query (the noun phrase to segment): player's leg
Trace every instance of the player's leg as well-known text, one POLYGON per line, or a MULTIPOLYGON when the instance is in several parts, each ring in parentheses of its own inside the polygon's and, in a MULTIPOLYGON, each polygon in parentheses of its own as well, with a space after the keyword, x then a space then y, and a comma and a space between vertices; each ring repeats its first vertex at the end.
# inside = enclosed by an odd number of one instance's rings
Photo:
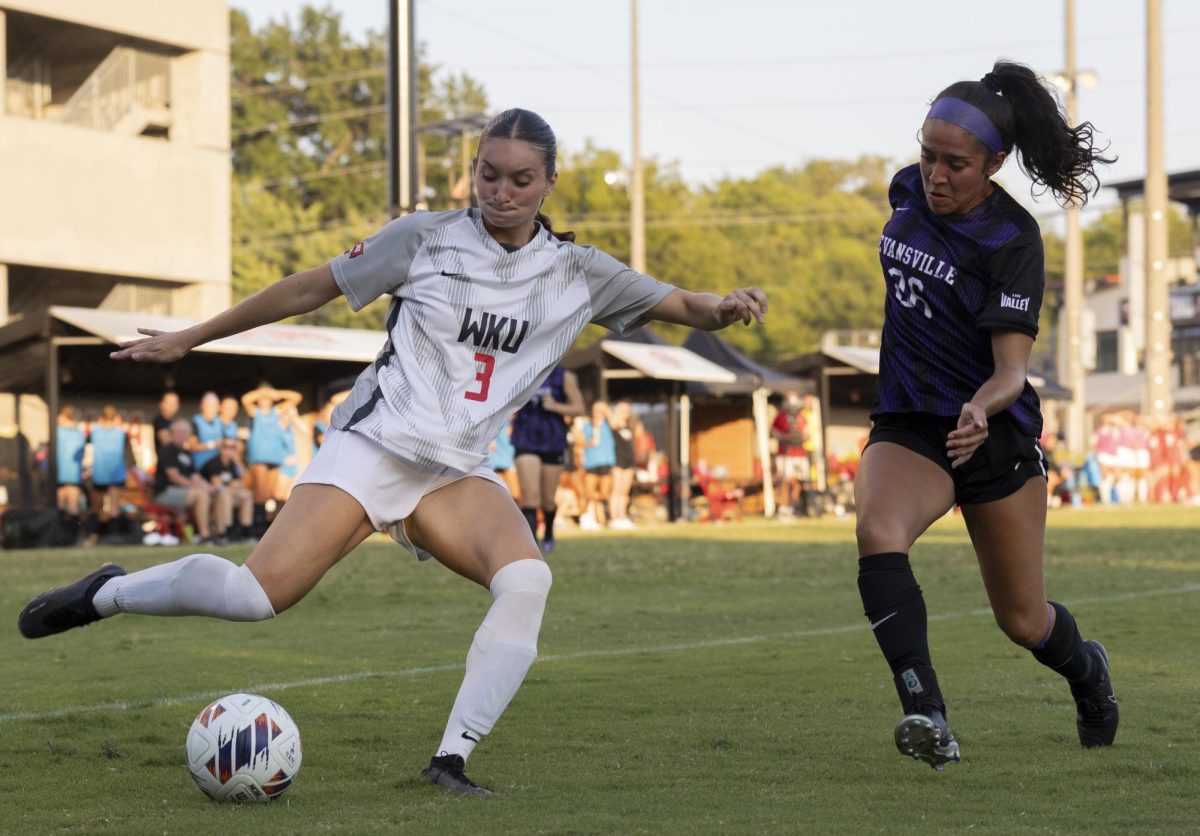
POLYGON ((213 554, 196 554, 127 575, 122 567, 106 565, 70 586, 52 590, 31 601, 19 618, 20 631, 29 638, 47 636, 122 612, 166 616, 201 615, 235 621, 267 620, 300 600, 334 564, 371 533, 372 527, 358 501, 340 489, 329 485, 302 485, 242 567, 213 554))
POLYGON ((225 537, 229 535, 233 517, 234 488, 230 486, 216 489, 214 501, 215 536, 220 537, 225 537))
POLYGON ((543 520, 543 551, 550 554, 556 546, 555 525, 557 514, 556 494, 564 468, 563 464, 548 464, 542 461, 539 482, 540 504, 543 520))
POLYGON ((492 603, 467 653, 465 674, 437 753, 424 775, 431 782, 456 791, 473 794, 480 791, 463 773, 465 761, 481 738, 490 732, 521 684, 537 653, 537 641, 552 574, 539 555, 536 542, 504 487, 486 479, 469 476, 425 496, 406 522, 406 530, 413 544, 432 553, 443 565, 491 590, 492 603), (488 525, 464 525, 464 520, 488 520, 488 525))
POLYGON ((945 762, 958 760, 958 747, 947 727, 945 705, 931 660, 928 643, 927 609, 909 562, 908 551, 922 532, 954 506, 954 484, 944 469, 924 455, 895 442, 879 441, 866 447, 856 476, 855 491, 859 561, 858 584, 866 615, 877 642, 889 666, 905 715, 896 730, 896 742, 902 752, 940 769, 945 762))
POLYGON ((192 515, 196 533, 201 543, 207 542, 210 537, 210 522, 212 511, 212 504, 213 492, 210 486, 193 486, 188 489, 187 500, 187 506, 192 515))
POLYGON ((531 453, 523 453, 515 456, 514 462, 520 489, 520 505, 521 513, 536 540, 538 521, 538 508, 542 501, 542 461, 538 455, 531 453))
POLYGON ((999 500, 962 506, 963 515, 972 539, 993 613, 999 626, 1013 642, 1030 650, 1035 658, 1067 679, 1077 704, 1077 731, 1084 747, 1111 745, 1116 734, 1119 715, 1109 676, 1106 651, 1097 641, 1083 641, 1071 612, 1062 604, 1047 601, 1044 592, 1043 551, 1046 519, 1045 482, 1038 477, 1028 479, 1020 490, 999 500))

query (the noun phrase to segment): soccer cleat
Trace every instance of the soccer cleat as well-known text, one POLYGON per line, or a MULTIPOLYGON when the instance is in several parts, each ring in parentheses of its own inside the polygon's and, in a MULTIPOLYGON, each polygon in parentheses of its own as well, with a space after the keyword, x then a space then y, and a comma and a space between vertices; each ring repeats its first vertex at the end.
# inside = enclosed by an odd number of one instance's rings
POLYGON ((544 538, 541 548, 544 554, 550 554, 554 551, 556 543, 555 538, 544 538))
POLYGON ((459 755, 441 755, 432 758, 428 767, 423 770, 421 774, 424 779, 432 784, 463 795, 480 796, 493 796, 493 792, 477 785, 465 775, 465 759, 459 755))
POLYGON ((92 603, 94 596, 103 584, 111 578, 128 574, 122 566, 108 563, 70 585, 49 590, 33 599, 22 611, 18 620, 19 631, 27 638, 33 639, 60 633, 73 628, 87 625, 100 619, 92 603))
POLYGON ((936 771, 942 771, 947 763, 960 761, 960 752, 958 744, 941 712, 936 710, 927 710, 905 716, 896 727, 894 736, 897 747, 901 753, 914 759, 926 762, 936 771))
POLYGON ((1103 646, 1095 640, 1088 640, 1083 643, 1092 654, 1093 674, 1085 681, 1071 684, 1071 691, 1077 705, 1077 730, 1081 744, 1085 749, 1112 745, 1119 723, 1119 708, 1112 687, 1107 654, 1103 646))

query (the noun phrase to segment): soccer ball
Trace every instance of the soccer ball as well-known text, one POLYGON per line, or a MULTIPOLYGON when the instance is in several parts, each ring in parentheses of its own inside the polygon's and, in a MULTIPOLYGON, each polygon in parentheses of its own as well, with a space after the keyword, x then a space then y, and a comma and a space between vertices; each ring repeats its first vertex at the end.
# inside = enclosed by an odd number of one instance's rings
POLYGON ((203 709, 192 724, 186 742, 187 764, 192 777, 203 792, 218 802, 271 801, 290 786, 301 765, 301 739, 298 727, 283 708, 271 700, 258 695, 237 693, 220 698, 203 709))

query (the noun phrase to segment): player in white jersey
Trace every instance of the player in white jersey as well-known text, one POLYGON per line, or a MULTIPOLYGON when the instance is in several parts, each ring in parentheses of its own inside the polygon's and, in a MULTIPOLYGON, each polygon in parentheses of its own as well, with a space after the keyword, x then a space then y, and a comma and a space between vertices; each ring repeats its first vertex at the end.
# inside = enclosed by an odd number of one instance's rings
POLYGON ((326 440, 273 524, 242 567, 212 554, 197 554, 131 574, 109 563, 71 585, 41 594, 20 613, 19 628, 29 639, 50 635, 122 612, 157 615, 202 615, 236 621, 268 620, 301 600, 330 568, 374 531, 385 530, 421 557, 430 557, 490 590, 493 601, 468 651, 465 675, 437 753, 422 774, 429 782, 463 794, 491 794, 466 778, 464 761, 506 708, 532 664, 551 577, 524 517, 486 462, 488 444, 514 410, 528 400, 590 321, 624 334, 653 319, 710 330, 764 319, 767 297, 757 288, 734 290, 724 297, 672 288, 551 230, 539 207, 556 185, 556 140, 550 127, 536 114, 514 108, 495 117, 482 132, 472 174, 478 209, 410 215, 396 220, 329 263, 283 279, 210 320, 176 333, 141 329, 146 338, 123 343, 113 358, 142 362, 172 363, 200 344, 303 313, 343 295, 356 310, 383 294, 392 296, 384 347, 334 414, 326 440))

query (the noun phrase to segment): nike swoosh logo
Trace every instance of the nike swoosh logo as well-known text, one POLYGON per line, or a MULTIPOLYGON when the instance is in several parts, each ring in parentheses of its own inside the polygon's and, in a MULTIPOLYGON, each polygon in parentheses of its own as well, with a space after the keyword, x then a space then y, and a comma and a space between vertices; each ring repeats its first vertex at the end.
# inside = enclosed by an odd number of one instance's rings
POLYGON ((440 271, 440 275, 444 277, 452 278, 457 279, 467 279, 470 277, 464 273, 460 273, 444 271, 440 271))
POLYGON ((870 622, 870 629, 875 630, 879 626, 890 619, 898 614, 898 611, 890 614, 875 622, 870 622))
POLYGON ((473 742, 477 744, 480 742, 479 739, 473 737, 464 731, 460 736, 465 739, 473 742))

